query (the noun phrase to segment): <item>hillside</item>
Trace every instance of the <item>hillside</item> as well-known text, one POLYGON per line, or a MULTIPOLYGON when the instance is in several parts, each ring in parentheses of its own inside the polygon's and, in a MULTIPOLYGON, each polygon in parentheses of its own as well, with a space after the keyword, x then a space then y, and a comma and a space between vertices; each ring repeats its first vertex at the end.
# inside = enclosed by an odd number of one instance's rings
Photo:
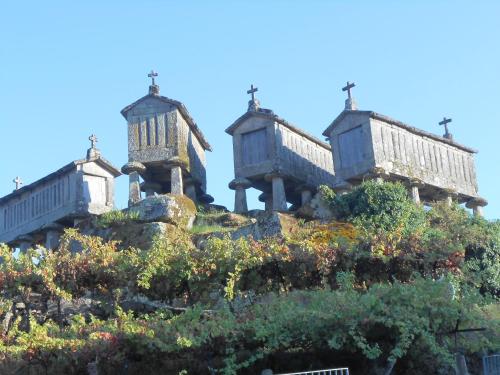
POLYGON ((157 222, 144 219, 151 211, 114 212, 66 231, 56 252, 38 248, 15 257, 7 247, 0 245, 0 313, 3 323, 0 345, 0 374, 258 374, 266 368, 278 373, 341 366, 350 368, 352 374, 454 374, 454 353, 458 349, 465 354, 471 373, 478 373, 482 354, 500 350, 500 222, 473 217, 458 205, 435 204, 431 209, 414 204, 400 184, 366 182, 347 194, 336 196, 331 189, 323 186, 312 208, 293 214, 251 212, 247 217, 230 213, 220 207, 207 205, 195 208, 191 202, 178 201, 180 209, 165 220, 157 222), (457 335, 457 349, 453 333, 456 328, 486 328, 486 330, 457 335))

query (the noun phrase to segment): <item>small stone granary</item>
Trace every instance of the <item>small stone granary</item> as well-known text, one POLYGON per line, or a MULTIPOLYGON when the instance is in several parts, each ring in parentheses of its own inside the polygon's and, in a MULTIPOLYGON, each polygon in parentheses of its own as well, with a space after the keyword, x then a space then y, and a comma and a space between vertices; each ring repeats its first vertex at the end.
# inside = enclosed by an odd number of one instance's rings
POLYGON ((73 161, 55 172, 46 176, 32 184, 21 187, 21 182, 19 178, 15 178, 16 188, 11 194, 0 198, 0 242, 24 250, 37 244, 42 244, 49 249, 57 246, 61 232, 66 227, 72 227, 79 221, 93 215, 98 215, 114 209, 114 179, 121 174, 112 164, 103 158, 95 146, 96 136, 91 136, 92 147, 88 150, 86 159, 73 161))
POLYGON ((187 194, 194 202, 207 203, 213 202, 213 198, 206 193, 206 166, 205 151, 211 151, 211 147, 183 104, 178 101, 159 95, 159 86, 155 84, 156 73, 152 71, 148 76, 153 79, 148 94, 125 108, 121 112, 128 124, 128 163, 122 167, 122 173, 129 175, 129 206, 136 204, 141 200, 141 191, 145 192, 146 196, 170 193, 178 195, 187 194), (140 176, 144 182, 140 184, 140 176))
POLYGON ((337 180, 335 186, 337 190, 346 190, 366 179, 377 178, 390 181, 399 181, 408 186, 416 202, 430 203, 440 200, 454 200, 472 209, 476 215, 482 215, 482 207, 488 203, 479 196, 474 160, 474 155, 477 151, 455 142, 448 130, 449 119, 445 119, 438 124, 445 126, 445 135, 441 137, 410 126, 399 121, 372 111, 358 110, 350 91, 354 85, 349 83, 342 89, 348 92, 345 108, 323 133, 329 139, 333 152, 333 162, 337 180))
POLYGON ((318 186, 322 184, 334 185, 334 174, 331 149, 329 145, 304 132, 276 115, 271 110, 260 108, 259 102, 255 97, 256 88, 252 86, 248 93, 252 95, 247 112, 239 118, 225 131, 233 137, 233 146, 235 179, 228 186, 235 191, 235 212, 242 213, 247 211, 246 188, 253 187, 263 192, 259 199, 265 202, 266 210, 286 211, 288 206, 287 201, 297 208, 302 205, 308 203, 318 186))

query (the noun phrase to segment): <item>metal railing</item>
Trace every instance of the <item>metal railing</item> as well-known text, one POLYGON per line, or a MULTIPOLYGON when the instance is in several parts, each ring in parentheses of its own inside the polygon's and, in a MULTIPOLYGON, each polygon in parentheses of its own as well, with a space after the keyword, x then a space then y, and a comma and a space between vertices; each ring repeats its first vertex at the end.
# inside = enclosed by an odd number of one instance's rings
POLYGON ((500 375, 500 354, 495 355, 485 356, 483 358, 483 374, 486 375, 500 375))
POLYGON ((307 371, 291 373, 281 374, 276 374, 279 375, 349 375, 349 369, 347 368, 338 368, 336 369, 328 369, 311 371, 307 371))

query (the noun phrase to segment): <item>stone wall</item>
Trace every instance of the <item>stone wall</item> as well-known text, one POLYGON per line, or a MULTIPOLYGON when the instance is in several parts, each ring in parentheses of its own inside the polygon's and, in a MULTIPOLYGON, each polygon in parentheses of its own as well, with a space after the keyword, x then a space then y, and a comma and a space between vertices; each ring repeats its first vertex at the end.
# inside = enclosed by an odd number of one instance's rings
POLYGON ((127 115, 128 127, 129 161, 133 161, 150 162, 166 160, 176 155, 175 147, 177 138, 175 133, 176 129, 177 113, 175 106, 157 100, 153 98, 148 98, 135 106, 127 115))
POLYGON ((49 176, 32 184, 33 188, 29 185, 9 196, 5 197, 0 205, 0 242, 9 243, 13 241, 19 236, 32 233, 39 230, 45 226, 56 222, 71 221, 75 218, 87 216, 91 214, 99 214, 113 209, 114 181, 114 176, 94 162, 75 162, 63 168, 64 172, 59 171, 49 176))
POLYGON ((452 145, 429 138, 420 136, 400 127, 373 118, 370 123, 376 164, 391 173, 402 176, 417 178, 427 184, 455 191, 461 194, 472 196, 477 196, 477 182, 474 161, 474 154, 452 145))
POLYGON ((333 185, 334 171, 331 149, 325 145, 315 142, 279 123, 276 123, 276 146, 280 165, 292 176, 313 186, 324 184, 333 185))

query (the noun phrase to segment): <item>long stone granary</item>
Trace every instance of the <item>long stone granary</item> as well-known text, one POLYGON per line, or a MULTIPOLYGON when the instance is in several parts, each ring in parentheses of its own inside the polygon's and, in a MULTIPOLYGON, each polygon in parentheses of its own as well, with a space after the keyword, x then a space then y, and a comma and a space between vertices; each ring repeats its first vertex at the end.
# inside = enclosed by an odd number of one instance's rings
MULTIPOLYGON (((333 161, 337 179, 337 186, 347 187, 358 184, 365 179, 376 178, 392 181, 399 181, 408 186, 415 202, 430 203, 441 200, 455 201, 459 203, 464 203, 478 215, 482 215, 482 207, 488 203, 479 196, 474 159, 475 150, 455 142, 447 130, 444 137, 429 133, 373 111, 358 110, 350 94, 345 109, 322 134, 329 139, 333 152, 333 161)), ((447 124, 450 120, 444 120, 440 124, 447 124)))
POLYGON ((73 161, 56 171, 28 185, 21 187, 17 181, 16 188, 11 194, 0 198, 0 243, 5 243, 12 247, 19 247, 23 250, 40 243, 48 248, 56 248, 59 236, 64 228, 73 226, 81 220, 94 215, 99 215, 114 209, 114 179, 121 174, 113 165, 101 156, 95 145, 96 138, 91 136, 92 146, 88 151, 85 159, 73 161))
POLYGON ((122 167, 122 173, 129 175, 129 206, 136 204, 141 200, 141 191, 145 192, 146 196, 169 193, 189 196, 193 201, 203 203, 211 203, 214 199, 206 193, 206 164, 205 151, 211 151, 211 147, 183 104, 178 101, 159 95, 159 87, 153 80, 158 74, 152 71, 149 75, 153 81, 149 88, 149 93, 135 102, 124 108, 121 113, 127 121, 128 131, 128 163, 122 167), (139 182, 141 176, 143 183, 139 182))
POLYGON ((252 99, 249 103, 248 111, 227 128, 226 132, 233 137, 233 150, 235 179, 228 186, 235 191, 235 212, 243 213, 247 211, 246 189, 252 187, 261 191, 260 200, 266 203, 266 210, 286 211, 290 202, 295 209, 308 202, 320 184, 334 185, 334 174, 331 149, 329 145, 310 135, 274 114, 271 110, 261 108, 258 101, 254 95, 256 89, 252 87, 248 92, 252 94, 252 99))

